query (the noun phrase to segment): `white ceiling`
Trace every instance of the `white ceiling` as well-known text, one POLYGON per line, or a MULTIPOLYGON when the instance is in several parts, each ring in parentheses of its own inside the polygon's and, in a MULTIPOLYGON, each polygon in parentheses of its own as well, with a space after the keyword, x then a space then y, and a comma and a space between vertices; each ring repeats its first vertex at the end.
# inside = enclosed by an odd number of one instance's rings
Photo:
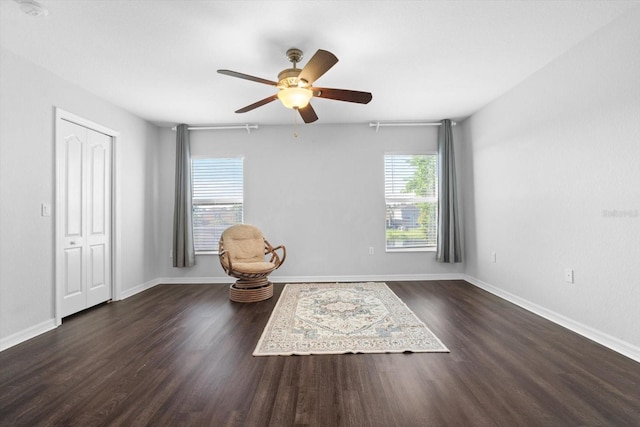
POLYGON ((46 18, 34 18, 22 13, 14 0, 0 0, 0 45, 142 118, 161 125, 254 123, 265 124, 291 124, 294 115, 277 101, 242 115, 233 111, 275 93, 274 87, 217 74, 216 69, 229 69, 275 81, 279 71, 290 66, 284 51, 293 46, 305 51, 302 67, 318 48, 331 51, 341 60, 318 81, 318 86, 371 91, 374 97, 368 106, 316 98, 312 102, 321 123, 335 123, 376 121, 462 119, 492 101, 632 7, 638 7, 639 1, 511 1, 304 1, 86 0, 39 0, 50 11, 46 18))

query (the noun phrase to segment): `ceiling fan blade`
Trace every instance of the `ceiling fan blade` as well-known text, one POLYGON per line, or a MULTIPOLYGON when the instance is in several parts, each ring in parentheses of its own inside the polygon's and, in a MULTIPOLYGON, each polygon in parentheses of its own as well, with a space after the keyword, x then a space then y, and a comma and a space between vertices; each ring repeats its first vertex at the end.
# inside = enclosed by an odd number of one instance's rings
POLYGON ((310 103, 305 107, 297 109, 305 123, 311 123, 319 119, 315 112, 310 103))
POLYGON ((311 84, 319 78, 338 62, 338 58, 330 52, 323 50, 318 50, 303 68, 298 77, 299 79, 304 80, 311 84))
POLYGON ((372 94, 368 92, 357 91, 340 89, 311 87, 311 91, 312 89, 315 97, 325 98, 342 101, 358 103, 365 104, 369 103, 372 99, 372 94))
POLYGON ((241 73, 229 70, 224 69, 220 70, 217 70, 218 73, 230 76, 248 80, 269 85, 276 86, 277 82, 241 73))
POLYGON ((237 113, 244 113, 252 110, 258 107, 262 106, 271 102, 277 99, 277 95, 273 95, 271 96, 266 98, 249 105, 234 112, 237 113))

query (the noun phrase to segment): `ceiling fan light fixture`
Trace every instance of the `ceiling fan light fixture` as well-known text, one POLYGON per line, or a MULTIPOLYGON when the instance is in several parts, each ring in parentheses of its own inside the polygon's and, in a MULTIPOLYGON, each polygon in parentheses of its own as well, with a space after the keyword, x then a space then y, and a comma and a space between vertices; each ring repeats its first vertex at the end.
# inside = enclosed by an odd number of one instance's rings
POLYGON ((277 96, 285 107, 293 109, 306 107, 309 103, 313 95, 313 91, 309 89, 300 87, 287 87, 279 90, 277 96))
POLYGON ((276 87, 278 92, 252 104, 235 111, 237 113, 245 113, 279 99, 285 107, 296 110, 306 124, 317 121, 318 117, 310 103, 311 97, 316 97, 340 101, 366 104, 372 100, 372 93, 350 90, 315 87, 314 83, 338 62, 338 58, 330 52, 318 48, 316 52, 302 69, 297 68, 297 64, 303 55, 301 50, 293 48, 287 51, 287 55, 293 64, 293 68, 284 69, 278 75, 278 80, 274 81, 225 69, 219 69, 218 73, 276 87))

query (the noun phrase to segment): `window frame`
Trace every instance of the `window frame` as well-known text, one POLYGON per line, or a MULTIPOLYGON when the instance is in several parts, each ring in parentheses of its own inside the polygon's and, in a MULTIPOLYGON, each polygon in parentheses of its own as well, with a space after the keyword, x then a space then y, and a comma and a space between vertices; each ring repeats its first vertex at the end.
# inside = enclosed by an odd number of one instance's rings
POLYGON ((401 152, 385 152, 383 156, 384 203, 385 207, 384 245, 386 253, 432 252, 435 252, 437 248, 438 222, 438 207, 439 203, 438 184, 438 168, 439 168, 437 151, 410 151, 412 152, 403 151, 401 152), (435 206, 435 237, 437 241, 432 245, 405 247, 389 247, 388 243, 387 234, 388 217, 387 216, 390 198, 388 198, 386 189, 387 183, 387 177, 386 168, 387 164, 386 159, 391 156, 430 156, 434 158, 435 162, 435 175, 434 196, 420 197, 422 196, 395 198, 397 202, 408 200, 412 203, 433 203, 435 206))

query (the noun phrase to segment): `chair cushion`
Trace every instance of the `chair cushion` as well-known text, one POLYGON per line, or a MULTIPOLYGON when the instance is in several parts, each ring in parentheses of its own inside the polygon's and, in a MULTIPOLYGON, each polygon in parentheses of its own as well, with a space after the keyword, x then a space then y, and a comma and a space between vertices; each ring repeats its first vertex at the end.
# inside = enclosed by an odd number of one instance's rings
POLYGON ((274 263, 263 261, 259 262, 239 262, 233 263, 233 271, 235 272, 251 274, 256 273, 268 273, 274 270, 276 266, 274 263))
POLYGON ((262 263, 265 259, 265 245, 263 236, 260 230, 253 226, 246 224, 240 224, 231 227, 224 231, 222 237, 224 248, 229 255, 235 268, 236 263, 248 263, 253 262, 262 263))

